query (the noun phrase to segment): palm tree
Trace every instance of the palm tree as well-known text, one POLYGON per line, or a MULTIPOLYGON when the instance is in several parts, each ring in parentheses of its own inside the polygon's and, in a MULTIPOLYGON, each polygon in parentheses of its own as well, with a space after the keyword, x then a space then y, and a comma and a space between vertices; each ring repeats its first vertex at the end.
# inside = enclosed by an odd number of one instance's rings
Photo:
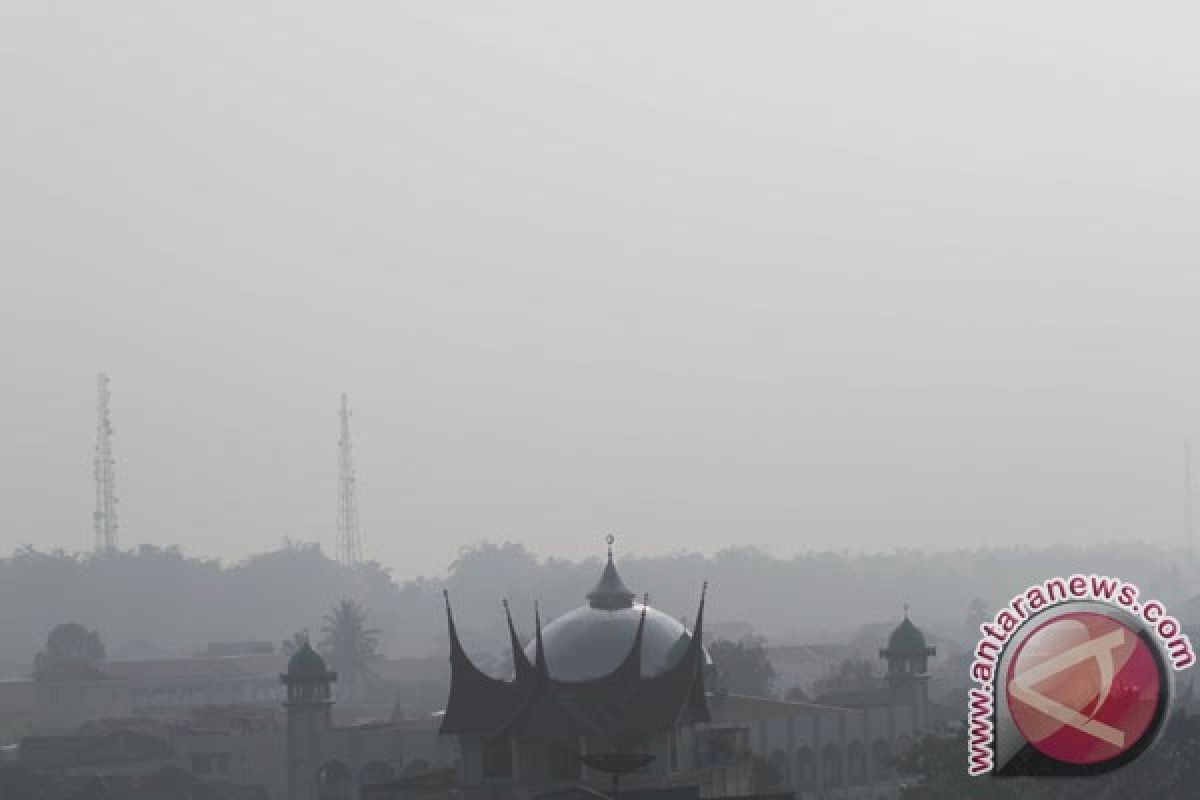
POLYGON ((367 612, 363 606, 350 599, 343 599, 323 618, 324 622, 322 629, 324 636, 318 647, 338 674, 339 682, 346 688, 346 698, 352 702, 358 698, 360 688, 375 678, 371 665, 381 657, 377 651, 380 631, 366 626, 367 612))

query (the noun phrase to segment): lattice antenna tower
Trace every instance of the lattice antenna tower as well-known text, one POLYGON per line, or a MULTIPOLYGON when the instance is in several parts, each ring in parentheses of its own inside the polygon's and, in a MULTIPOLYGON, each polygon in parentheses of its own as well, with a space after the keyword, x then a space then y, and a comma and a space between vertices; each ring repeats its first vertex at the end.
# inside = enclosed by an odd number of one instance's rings
POLYGON ((356 478, 353 460, 350 426, 351 413, 346 393, 342 393, 340 411, 339 464, 339 495, 337 525, 337 556, 340 563, 347 566, 356 566, 361 563, 362 557, 355 483, 356 478))
POLYGON ((93 516, 95 539, 95 551, 100 552, 110 552, 118 549, 118 531, 117 498, 115 492, 115 473, 112 440, 114 430, 111 423, 109 403, 111 395, 109 388, 109 376, 105 373, 100 373, 97 378, 97 428, 94 465, 94 472, 96 492, 96 506, 93 516))
POLYGON ((1189 560, 1194 561, 1195 557, 1194 525, 1193 490, 1192 457, 1190 441, 1184 440, 1184 519, 1186 551, 1189 560))

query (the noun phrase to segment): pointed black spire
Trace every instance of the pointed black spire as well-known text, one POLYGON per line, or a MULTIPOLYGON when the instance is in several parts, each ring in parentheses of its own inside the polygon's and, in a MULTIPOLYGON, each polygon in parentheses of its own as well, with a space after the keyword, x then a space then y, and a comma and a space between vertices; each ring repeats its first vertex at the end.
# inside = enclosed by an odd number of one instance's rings
POLYGON ((613 611, 632 607, 635 594, 623 582, 616 568, 613 560, 612 547, 615 538, 611 535, 607 536, 608 549, 608 560, 600 579, 593 589, 586 596, 590 606, 597 609, 613 611))
POLYGON ((696 622, 692 632, 693 639, 701 648, 703 644, 703 617, 708 583, 706 580, 702 586, 702 591, 696 617, 696 622))
POLYGON ((534 675, 535 669, 526 656, 515 629, 507 599, 503 601, 509 631, 514 671, 514 676, 517 681, 522 681, 534 675))
POLYGON ((675 670, 694 671, 702 687, 703 675, 703 668, 706 662, 706 657, 703 642, 703 618, 708 584, 706 580, 703 584, 696 616, 696 620, 683 654, 672 668, 667 671, 675 670))
POLYGON ((457 631, 449 599, 448 590, 444 589, 443 594, 447 618, 448 629, 451 651, 450 657, 452 661, 465 656, 465 652, 461 644, 457 631))
POLYGON ((535 655, 535 666, 537 675, 543 678, 548 677, 548 666, 546 662, 545 652, 539 608, 535 601, 535 626, 536 630, 535 635, 536 642, 535 655))
POLYGON ((516 704, 516 683, 494 678, 481 671, 471 660, 464 650, 457 631, 447 592, 444 590, 450 644, 451 687, 440 729, 441 733, 456 733, 495 728, 516 704))
POLYGON ((640 679, 641 673, 642 657, 644 634, 647 612, 648 595, 644 594, 641 612, 639 616, 639 620, 631 646, 621 664, 614 670, 613 675, 626 674, 634 680, 640 679))

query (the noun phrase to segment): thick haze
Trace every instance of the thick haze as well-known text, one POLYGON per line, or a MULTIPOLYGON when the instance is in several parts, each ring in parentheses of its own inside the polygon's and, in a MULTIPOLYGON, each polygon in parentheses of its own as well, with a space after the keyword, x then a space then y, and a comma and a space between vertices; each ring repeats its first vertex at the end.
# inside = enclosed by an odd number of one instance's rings
POLYGON ((364 549, 403 575, 441 572, 462 543, 511 537, 546 555, 597 555, 609 530, 641 554, 752 543, 782 555, 810 548, 878 549, 1138 538, 1169 546, 1183 540, 1182 441, 1200 437, 1200 17, 1193 4, 1066 3, 678 4, 545 3, 533 4, 63 3, 11 0, 0 9, 0 221, 2 228, 0 547, 90 548, 95 372, 111 373, 123 545, 180 543, 190 552, 237 558, 294 537, 333 543, 338 392, 352 396, 364 549))

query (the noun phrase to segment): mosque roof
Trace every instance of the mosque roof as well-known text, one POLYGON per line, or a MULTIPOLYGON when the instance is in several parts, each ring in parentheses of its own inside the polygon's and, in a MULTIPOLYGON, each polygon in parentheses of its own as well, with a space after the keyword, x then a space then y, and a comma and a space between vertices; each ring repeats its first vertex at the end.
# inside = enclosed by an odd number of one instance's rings
POLYGON ((530 648, 522 648, 506 603, 505 607, 514 662, 514 677, 509 681, 489 676, 472 663, 459 640, 447 594, 446 608, 451 651, 451 689, 440 732, 491 737, 507 735, 541 738, 572 738, 584 733, 616 741, 643 733, 709 719, 703 683, 706 655, 701 644, 705 592, 701 593, 694 631, 682 638, 662 625, 661 614, 643 603, 634 608, 633 595, 620 578, 611 556, 595 588, 587 594, 588 604, 543 629, 539 612, 535 610, 535 636, 530 648), (654 627, 654 670, 646 672, 647 637, 654 627), (628 620, 635 620, 631 638, 622 638, 615 631, 628 620), (563 628, 554 626, 579 611, 589 612, 563 628), (601 669, 577 669, 590 661, 601 669), (552 628, 554 657, 548 657, 552 628), (614 647, 623 648, 614 660, 614 647))

